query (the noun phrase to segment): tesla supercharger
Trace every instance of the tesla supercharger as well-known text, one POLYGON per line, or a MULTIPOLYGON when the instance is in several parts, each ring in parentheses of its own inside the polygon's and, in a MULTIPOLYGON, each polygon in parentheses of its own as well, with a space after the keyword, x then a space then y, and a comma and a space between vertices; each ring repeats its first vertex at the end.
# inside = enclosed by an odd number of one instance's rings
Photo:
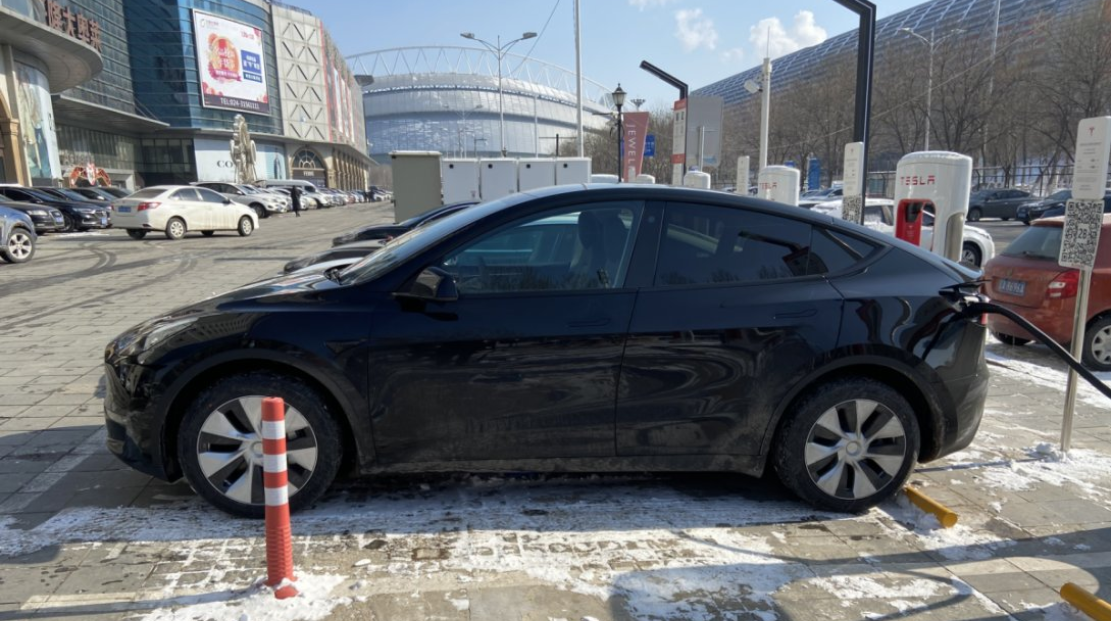
POLYGON ((556 161, 556 185, 579 184, 591 183, 591 162, 589 158, 580 158, 561 158, 556 161))
POLYGON ((903 211, 907 213, 912 210, 911 205, 918 204, 921 210, 934 212, 935 218, 931 252, 955 261, 960 261, 965 220, 968 209, 972 172, 972 158, 958 153, 938 151, 927 151, 908 154, 902 158, 897 165, 895 199, 897 205, 907 205, 903 211))
POLYGON ((516 160, 508 158, 493 158, 480 160, 480 193, 482 201, 489 201, 511 195, 517 191, 517 165, 516 160))
POLYGON ((555 185, 556 167, 556 161, 550 158, 531 158, 518 160, 518 191, 524 191, 548 187, 555 185))
POLYGON ((896 217, 895 236, 916 246, 920 244, 925 201, 913 199, 903 199, 897 204, 896 217))
POLYGON ((691 171, 684 175, 683 182, 684 187, 703 189, 710 189, 711 185, 711 176, 707 173, 699 171, 691 171))
POLYGON ((799 196, 800 170, 786 166, 767 166, 758 172, 758 197, 793 206, 798 206, 799 196))
POLYGON ((443 186, 444 204, 475 201, 480 200, 479 183, 479 161, 475 159, 446 159, 441 161, 441 174, 443 186))

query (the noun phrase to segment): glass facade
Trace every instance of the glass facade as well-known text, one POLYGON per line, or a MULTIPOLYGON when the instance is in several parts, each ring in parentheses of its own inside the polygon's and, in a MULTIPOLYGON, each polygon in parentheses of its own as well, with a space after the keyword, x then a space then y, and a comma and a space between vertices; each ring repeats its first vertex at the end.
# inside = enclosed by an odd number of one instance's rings
POLYGON ((134 114, 136 110, 132 84, 130 60, 125 23, 123 0, 57 0, 61 4, 90 20, 95 20, 99 26, 101 46, 100 51, 103 63, 103 71, 94 78, 75 88, 68 90, 64 94, 87 102, 134 114))
POLYGON ((64 172, 93 161, 99 168, 130 171, 135 169, 138 146, 138 139, 83 128, 59 126, 58 131, 61 164, 64 172))
MULTIPOLYGON (((364 96, 367 132, 372 157, 384 157, 393 150, 435 150, 450 156, 499 155, 501 150, 500 98, 497 77, 475 75, 443 74, 439 75, 405 75, 377 80, 364 96)), ((574 143, 576 132, 576 107, 574 94, 550 87, 514 79, 503 79, 502 107, 505 118, 505 144, 508 156, 531 157, 535 154, 550 155, 555 151, 556 136, 574 143)), ((594 102, 584 101, 584 125, 588 130, 603 128, 607 120, 608 109, 594 102)))
POLYGON ((282 134, 281 116, 274 44, 269 13, 265 7, 243 0, 124 0, 135 97, 139 104, 159 119, 174 128, 211 129, 231 129, 237 111, 203 107, 191 8, 196 9, 250 25, 263 31, 264 57, 263 61, 270 106, 267 114, 242 112, 251 132, 282 134))
POLYGON ((143 138, 140 143, 143 166, 142 172, 146 186, 166 184, 184 184, 197 180, 193 140, 189 138, 143 138))

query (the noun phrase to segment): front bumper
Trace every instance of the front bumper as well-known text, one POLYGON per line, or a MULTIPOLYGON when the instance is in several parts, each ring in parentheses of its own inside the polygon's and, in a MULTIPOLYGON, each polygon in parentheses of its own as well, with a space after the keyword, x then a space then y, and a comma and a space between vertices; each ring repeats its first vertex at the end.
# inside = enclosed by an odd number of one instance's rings
POLYGON ((156 386, 149 378, 153 371, 140 365, 117 361, 105 364, 106 393, 104 401, 105 422, 107 434, 106 448, 122 461, 136 470, 163 480, 172 481, 180 478, 180 473, 168 469, 162 443, 161 420, 156 411, 157 395, 146 394, 147 387, 156 386))

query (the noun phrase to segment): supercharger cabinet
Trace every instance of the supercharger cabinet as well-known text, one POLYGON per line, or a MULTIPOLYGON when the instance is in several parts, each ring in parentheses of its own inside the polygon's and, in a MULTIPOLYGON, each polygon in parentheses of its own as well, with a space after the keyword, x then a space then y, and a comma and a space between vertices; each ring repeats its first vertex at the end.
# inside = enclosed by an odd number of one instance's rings
POLYGON ((551 187, 555 185, 556 169, 556 162, 550 158, 531 158, 518 160, 518 190, 523 192, 528 190, 551 187))
POLYGON ((798 206, 799 198, 800 170, 786 166, 767 166, 758 172, 758 197, 777 202, 794 206, 798 206))
POLYGON ((444 204, 450 204, 476 201, 480 201, 479 168, 479 161, 475 159, 446 159, 441 162, 441 174, 443 185, 444 204))
POLYGON ((692 171, 685 174, 683 181, 684 188, 710 189, 711 185, 711 176, 707 173, 699 171, 692 171))
POLYGON ((440 167, 441 153, 433 151, 395 151, 390 153, 393 177, 395 221, 401 222, 442 205, 441 171, 440 167))
POLYGON ((479 164, 480 172, 480 195, 483 202, 499 199, 517 193, 517 165, 516 160, 508 158, 481 159, 479 164))
POLYGON ((922 210, 933 213, 935 217, 931 252, 958 262, 961 258, 965 219, 968 210, 972 173, 972 158, 958 153, 939 151, 926 151, 907 154, 899 161, 896 171, 896 185, 894 199, 897 205, 913 202, 919 205, 922 210))
POLYGON ((556 185, 581 184, 586 184, 592 182, 591 166, 591 162, 589 158, 562 158, 557 160, 556 165, 556 185))
POLYGON ((656 183, 655 176, 647 174, 638 174, 632 179, 631 183, 639 184, 652 185, 656 183))

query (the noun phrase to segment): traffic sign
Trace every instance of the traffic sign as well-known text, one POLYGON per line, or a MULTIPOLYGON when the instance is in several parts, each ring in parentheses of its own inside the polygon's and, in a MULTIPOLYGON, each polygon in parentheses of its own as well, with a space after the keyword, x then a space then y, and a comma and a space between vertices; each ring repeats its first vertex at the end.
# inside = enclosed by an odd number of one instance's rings
POLYGON ((655 154, 655 135, 650 134, 646 136, 645 142, 644 157, 653 157, 655 154))
POLYGON ((1066 205, 1062 240, 1058 262, 1061 266, 1079 269, 1092 269, 1095 265, 1097 251, 1103 220, 1103 200, 1082 200, 1070 199, 1066 205))

